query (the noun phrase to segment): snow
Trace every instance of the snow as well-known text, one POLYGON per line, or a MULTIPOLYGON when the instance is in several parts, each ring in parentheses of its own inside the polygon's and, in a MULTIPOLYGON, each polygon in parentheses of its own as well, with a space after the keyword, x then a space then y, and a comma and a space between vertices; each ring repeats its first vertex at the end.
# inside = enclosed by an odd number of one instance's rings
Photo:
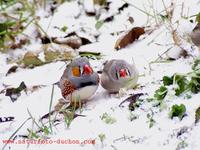
MULTIPOLYGON (((199 94, 192 95, 191 99, 169 95, 166 99, 166 107, 161 112, 157 107, 152 107, 152 103, 146 101, 138 108, 131 113, 128 109, 128 105, 122 108, 118 106, 131 93, 137 93, 141 92, 146 93, 151 97, 156 89, 160 86, 160 81, 164 75, 172 75, 177 72, 184 73, 191 71, 191 64, 193 61, 193 57, 185 58, 180 58, 175 61, 164 63, 156 63, 149 65, 150 62, 154 61, 164 52, 169 48, 174 47, 171 52, 173 55, 178 48, 173 45, 173 41, 170 33, 165 24, 159 27, 151 34, 141 38, 133 44, 128 45, 125 49, 117 51, 114 48, 115 42, 122 34, 112 36, 110 33, 114 33, 120 31, 125 31, 135 26, 145 26, 147 21, 147 15, 136 9, 130 6, 116 16, 113 22, 106 23, 98 30, 94 29, 97 21, 94 17, 89 17, 82 12, 80 12, 81 8, 77 5, 77 1, 63 3, 56 11, 53 16, 45 17, 45 12, 39 10, 38 15, 42 17, 39 22, 41 26, 47 33, 51 37, 63 37, 67 34, 54 26, 61 28, 66 25, 68 33, 76 31, 81 35, 91 38, 93 42, 94 40, 91 35, 95 35, 100 34, 97 42, 79 47, 79 51, 86 51, 101 52, 104 57, 100 60, 90 60, 95 71, 102 70, 103 64, 106 60, 113 59, 124 59, 130 63, 134 62, 141 75, 145 75, 140 77, 138 83, 142 88, 127 91, 127 95, 121 97, 117 95, 110 95, 100 86, 95 94, 89 102, 84 105, 82 112, 87 117, 79 117, 74 119, 68 129, 65 123, 63 122, 53 128, 53 134, 48 136, 53 140, 64 139, 70 139, 85 140, 90 139, 95 140, 95 144, 76 145, 74 144, 59 144, 29 145, 29 150, 60 148, 58 149, 89 150, 136 149, 146 150, 153 149, 171 150, 176 149, 178 144, 183 140, 189 145, 184 149, 191 150, 200 150, 200 145, 199 141, 200 137, 199 131, 200 129, 200 124, 194 125, 195 111, 200 105, 199 94), (168 115, 172 104, 185 104, 187 111, 187 115, 181 122, 178 118, 170 119, 168 115), (116 122, 112 124, 107 124, 99 118, 106 112, 114 118, 116 122), (156 121, 152 128, 149 128, 149 121, 146 114, 154 112, 153 119, 156 121), (191 129, 179 137, 176 136, 179 130, 184 127, 191 129), (130 24, 127 20, 129 15, 134 18, 134 23, 130 24), (99 134, 105 134, 106 138, 103 142, 100 141, 99 134), (136 120, 130 121, 130 114, 138 116, 136 120), (84 34, 80 29, 82 27, 88 31, 84 34), (78 19, 73 18, 81 14, 78 19)), ((6 76, 8 69, 15 64, 8 64, 6 60, 10 57, 5 54, 0 54, 0 91, 4 89, 6 85, 10 87, 18 87, 23 80, 28 87, 36 85, 45 85, 33 92, 23 93, 14 103, 4 94, 0 94, 0 117, 9 116, 15 116, 14 122, 0 123, 0 140, 8 139, 29 115, 27 109, 29 110, 36 120, 45 114, 49 112, 49 107, 51 96, 52 87, 60 78, 65 68, 65 63, 59 61, 33 68, 34 69, 20 69, 15 73, 6 76)), ((198 54, 197 48, 192 45, 191 41, 185 39, 190 33, 195 24, 183 19, 178 15, 181 10, 181 5, 184 1, 184 14, 190 16, 196 14, 199 10, 200 4, 195 0, 179 0, 176 5, 174 22, 179 20, 178 32, 183 38, 183 47, 196 58, 198 54)), ((18 49, 12 54, 19 56, 23 54, 28 50, 36 51, 40 48, 41 44, 37 41, 32 40, 31 44, 24 49, 18 49)), ((108 13, 104 13, 99 17, 101 19, 116 13, 118 8, 125 2, 118 0, 112 0, 111 7, 108 13)), ((141 0, 133 0, 129 2, 142 9, 144 8, 149 9, 149 1, 141 0)), ((55 106, 58 101, 62 96, 59 88, 55 86, 52 106, 55 106)), ((27 134, 27 128, 32 129, 32 122, 30 119, 20 130, 17 134, 27 134)), ((26 149, 26 145, 9 144, 6 149, 26 149)), ((157 12, 163 11, 162 2, 152 1, 157 12)), ((33 29, 25 31, 31 35, 33 29)), ((4 144, 0 141, 0 147, 4 144)), ((168 0, 165 5, 170 4, 168 0)), ((155 27, 152 24, 151 28, 155 27)), ((88 9, 94 9, 90 7, 88 9)))

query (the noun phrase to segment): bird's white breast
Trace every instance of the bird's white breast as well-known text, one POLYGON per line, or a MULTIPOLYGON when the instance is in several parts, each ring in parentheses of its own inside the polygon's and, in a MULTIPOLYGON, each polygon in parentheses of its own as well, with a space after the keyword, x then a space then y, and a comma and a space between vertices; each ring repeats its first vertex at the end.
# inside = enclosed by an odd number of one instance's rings
POLYGON ((72 94, 72 101, 87 100, 93 95, 94 95, 98 87, 97 85, 92 85, 94 86, 87 86, 74 91, 72 94))

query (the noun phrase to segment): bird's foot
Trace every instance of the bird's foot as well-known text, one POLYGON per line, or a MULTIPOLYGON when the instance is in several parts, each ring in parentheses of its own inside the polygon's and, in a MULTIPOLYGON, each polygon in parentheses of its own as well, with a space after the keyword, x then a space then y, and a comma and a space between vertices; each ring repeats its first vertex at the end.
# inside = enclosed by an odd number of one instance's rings
POLYGON ((63 110, 61 109, 64 109, 68 107, 69 107, 70 103, 69 101, 65 101, 67 100, 60 98, 62 99, 59 99, 57 104, 55 105, 54 110, 58 112, 61 111, 63 110))
POLYGON ((127 90, 125 88, 121 88, 119 91, 118 97, 120 98, 126 95, 127 95, 127 90))

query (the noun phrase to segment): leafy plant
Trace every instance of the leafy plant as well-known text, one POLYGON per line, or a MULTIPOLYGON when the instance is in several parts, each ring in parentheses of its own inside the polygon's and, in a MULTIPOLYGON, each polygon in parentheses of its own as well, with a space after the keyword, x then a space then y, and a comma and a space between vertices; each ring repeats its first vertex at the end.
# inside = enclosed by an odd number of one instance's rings
POLYGON ((66 32, 68 28, 67 26, 64 26, 60 29, 64 32, 66 32))
POLYGON ((102 144, 104 140, 105 140, 106 136, 104 133, 103 133, 102 133, 98 135, 98 136, 100 140, 102 144))
POLYGON ((103 114, 104 115, 100 116, 101 120, 102 120, 107 124, 112 124, 116 122, 116 119, 112 117, 108 114, 107 113, 103 113, 103 114))
POLYGON ((64 119, 67 126, 67 128, 69 128, 74 118, 74 112, 67 112, 69 113, 64 113, 64 119))
POLYGON ((188 147, 188 143, 185 143, 187 142, 183 140, 177 145, 176 150, 181 150, 187 147, 188 147))
POLYGON ((177 96, 181 95, 184 91, 186 91, 188 86, 187 86, 189 82, 188 81, 185 76, 181 75, 175 75, 174 79, 175 83, 179 86, 175 89, 175 95, 177 96))
POLYGON ((134 114, 130 111, 129 117, 128 118, 131 122, 139 118, 139 116, 134 114))
POLYGON ((200 78, 194 77, 192 77, 190 83, 189 81, 188 87, 192 93, 197 94, 199 91, 200 93, 200 78))
POLYGON ((90 52, 84 51, 80 51, 79 54, 81 57, 87 57, 89 59, 93 59, 93 60, 97 59, 97 60, 101 59, 103 55, 99 52, 90 52))
POLYGON ((31 139, 37 139, 41 136, 37 135, 37 133, 32 130, 28 129, 26 130, 29 132, 28 137, 31 139))
POLYGON ((200 108, 199 106, 195 112, 195 123, 199 122, 200 118, 200 108))
MULTIPOLYGON (((174 74, 174 75, 170 77, 168 76, 164 76, 162 81, 164 86, 168 86, 174 84, 178 86, 175 89, 175 94, 176 96, 180 96, 180 95, 189 91, 195 94, 196 94, 200 92, 200 73, 199 69, 200 59, 196 59, 194 62, 194 64, 192 66, 192 72, 189 72, 185 74, 174 74)), ((158 98, 158 95, 157 96, 158 98)))
POLYGON ((200 65, 199 67, 200 63, 200 58, 199 58, 195 60, 192 66, 193 71, 194 70, 196 70, 200 69, 200 65))
POLYGON ((163 82, 164 86, 168 86, 173 84, 173 80, 174 76, 170 77, 166 76, 164 76, 162 80, 163 80, 163 82))
POLYGON ((161 86, 158 90, 155 91, 154 97, 158 100, 160 101, 164 99, 168 92, 168 90, 165 86, 161 86))
POLYGON ((181 121, 184 116, 186 111, 186 108, 184 104, 181 104, 179 105, 176 104, 172 106, 171 111, 169 115, 171 119, 174 117, 178 117, 181 121))
POLYGON ((148 120, 149 124, 149 128, 152 128, 155 123, 156 123, 154 119, 153 120, 153 116, 154 114, 152 110, 151 111, 151 112, 147 114, 147 118, 150 120, 148 120))

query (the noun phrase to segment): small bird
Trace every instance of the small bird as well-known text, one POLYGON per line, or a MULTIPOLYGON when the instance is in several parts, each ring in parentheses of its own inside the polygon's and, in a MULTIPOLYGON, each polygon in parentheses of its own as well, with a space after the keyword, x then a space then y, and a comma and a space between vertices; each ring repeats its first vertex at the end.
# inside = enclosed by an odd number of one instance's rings
POLYGON ((192 32, 191 34, 191 38, 192 42, 199 48, 200 51, 200 21, 195 27, 192 32))
POLYGON ((96 91, 98 87, 99 83, 99 77, 97 73, 93 71, 92 67, 90 65, 89 60, 85 57, 75 58, 71 63, 70 62, 67 66, 60 80, 59 85, 60 86, 62 95, 65 99, 65 101, 71 102, 75 102, 80 101, 82 102, 89 99, 96 91))
POLYGON ((138 79, 138 72, 135 66, 136 65, 132 65, 123 60, 120 60, 114 59, 109 61, 108 61, 105 63, 101 77, 101 84, 103 88, 109 91, 109 93, 117 93, 122 88, 130 88, 136 86, 138 79))

